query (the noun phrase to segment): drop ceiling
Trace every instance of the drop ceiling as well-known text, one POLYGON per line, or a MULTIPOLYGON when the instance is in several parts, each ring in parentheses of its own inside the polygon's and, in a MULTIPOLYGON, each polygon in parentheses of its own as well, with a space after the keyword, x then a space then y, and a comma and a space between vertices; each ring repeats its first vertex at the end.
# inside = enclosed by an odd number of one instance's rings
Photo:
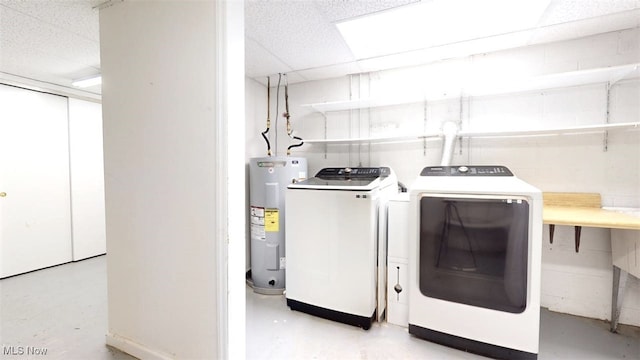
MULTIPOLYGON (((287 72, 289 82, 309 81, 402 66, 407 66, 477 53, 563 40, 636 27, 640 27, 640 0, 551 0, 535 28, 517 29, 510 33, 496 35, 491 39, 470 39, 401 53, 362 59, 356 58, 336 27, 338 22, 404 6, 416 6, 417 0, 245 0, 245 67, 247 76, 263 82, 267 75, 287 72)), ((98 7, 106 0, 0 0, 0 81, 8 83, 40 83, 62 92, 66 89, 73 93, 71 81, 100 73, 98 7)), ((100 86, 80 91, 99 98, 100 86)), ((421 0, 425 2, 440 0, 421 0)))

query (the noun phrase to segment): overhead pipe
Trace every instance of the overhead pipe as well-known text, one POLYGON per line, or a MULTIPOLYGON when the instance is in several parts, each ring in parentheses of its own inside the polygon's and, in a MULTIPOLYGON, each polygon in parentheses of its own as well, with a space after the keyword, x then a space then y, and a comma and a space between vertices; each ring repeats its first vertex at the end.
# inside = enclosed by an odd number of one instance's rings
POLYGON ((448 121, 443 124, 442 131, 444 138, 443 148, 442 153, 441 166, 450 166, 453 155, 454 150, 457 137, 458 129, 458 125, 452 121, 448 121))
POLYGON ((279 73, 278 76, 278 81, 276 93, 276 108, 275 129, 275 154, 277 157, 278 153, 278 129, 279 107, 279 95, 282 77, 283 73, 279 73))
POLYGON ((291 149, 293 148, 302 146, 304 143, 302 138, 293 135, 293 132, 290 120, 290 116, 288 102, 288 81, 287 76, 288 75, 284 74, 285 85, 285 111, 284 115, 287 121, 286 126, 287 130, 287 134, 290 138, 301 141, 299 143, 291 145, 287 147, 287 155, 291 155, 291 149))
POLYGON ((271 157, 271 148, 269 140, 267 136, 268 133, 270 129, 270 78, 268 75, 267 92, 267 126, 265 131, 261 132, 261 134, 266 143, 267 147, 267 155, 271 157))

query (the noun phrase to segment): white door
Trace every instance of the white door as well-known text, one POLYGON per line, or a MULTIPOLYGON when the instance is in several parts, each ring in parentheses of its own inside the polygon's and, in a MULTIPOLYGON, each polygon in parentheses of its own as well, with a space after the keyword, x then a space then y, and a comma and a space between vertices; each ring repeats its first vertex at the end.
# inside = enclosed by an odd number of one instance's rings
POLYGON ((67 107, 67 98, 4 85, 0 85, 0 196, 0 224, 0 277, 5 277, 71 261, 72 252, 71 233, 68 126, 67 107))
POLYGON ((75 261, 106 253, 105 213, 103 148, 101 104, 74 99, 69 99, 70 168, 71 180, 73 247, 73 260, 75 261))

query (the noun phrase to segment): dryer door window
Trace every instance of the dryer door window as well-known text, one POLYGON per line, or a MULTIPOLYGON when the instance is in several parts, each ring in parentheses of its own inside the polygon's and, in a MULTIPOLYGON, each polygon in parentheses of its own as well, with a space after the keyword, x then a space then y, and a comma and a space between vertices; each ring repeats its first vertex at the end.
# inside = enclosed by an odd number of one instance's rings
POLYGON ((510 197, 501 198, 480 196, 423 196, 420 201, 419 285, 422 295, 434 298, 512 313, 522 313, 526 308, 529 226, 529 203, 526 198, 510 197))

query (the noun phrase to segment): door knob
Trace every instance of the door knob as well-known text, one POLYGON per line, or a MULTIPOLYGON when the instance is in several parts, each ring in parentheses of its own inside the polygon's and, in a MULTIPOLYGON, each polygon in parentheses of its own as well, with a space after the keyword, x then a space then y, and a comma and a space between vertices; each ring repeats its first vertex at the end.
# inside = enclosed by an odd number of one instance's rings
POLYGON ((6 192, 0 192, 0 197, 6 197, 7 196, 6 192))

